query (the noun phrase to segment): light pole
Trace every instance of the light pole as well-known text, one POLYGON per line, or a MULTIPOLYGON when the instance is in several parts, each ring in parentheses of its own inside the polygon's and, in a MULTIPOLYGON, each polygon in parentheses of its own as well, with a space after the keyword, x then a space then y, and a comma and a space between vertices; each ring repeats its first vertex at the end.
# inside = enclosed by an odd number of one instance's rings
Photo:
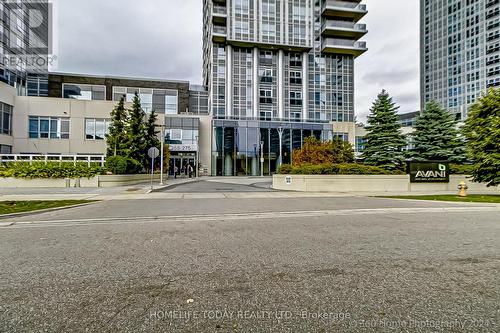
POLYGON ((164 185, 164 159, 165 139, 165 125, 155 125, 155 127, 160 127, 161 129, 161 138, 160 142, 161 146, 160 151, 160 160, 161 158, 160 165, 160 185, 164 185))
POLYGON ((199 172, 200 168, 199 163, 199 137, 198 135, 194 138, 196 138, 196 159, 195 163, 196 171, 195 169, 196 174, 196 178, 199 178, 199 172))
POLYGON ((164 185, 163 177, 164 175, 164 158, 165 138, 165 127, 163 124, 161 127, 161 149, 160 153, 161 155, 160 160, 161 158, 160 165, 160 185, 164 185))
POLYGON ((278 128, 279 140, 279 158, 278 169, 282 164, 283 160, 282 157, 283 149, 282 145, 283 129, 284 128, 280 127, 278 128))
POLYGON ((264 145, 264 141, 261 141, 260 143, 261 159, 260 157, 261 171, 261 177, 265 176, 264 175, 264 145))

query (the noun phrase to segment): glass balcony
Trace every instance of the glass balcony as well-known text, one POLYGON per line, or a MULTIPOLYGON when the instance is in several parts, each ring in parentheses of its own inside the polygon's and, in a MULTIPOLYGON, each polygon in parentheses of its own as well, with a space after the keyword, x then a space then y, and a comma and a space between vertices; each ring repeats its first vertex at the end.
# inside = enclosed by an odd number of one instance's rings
POLYGON ((338 17, 347 18, 357 22, 358 21, 367 14, 367 9, 366 5, 355 2, 349 1, 326 0, 324 4, 322 9, 322 13, 323 17, 338 17))
POLYGON ((325 38, 322 44, 322 52, 325 53, 346 54, 355 56, 356 58, 368 50, 367 47, 366 42, 360 42, 352 40, 345 39, 325 38))
POLYGON ((215 5, 213 7, 213 12, 212 10, 213 15, 212 16, 214 25, 215 24, 220 24, 225 25, 227 20, 227 6, 215 5))
POLYGON ((345 37, 354 39, 358 39, 364 36, 368 32, 366 28, 366 24, 357 24, 353 22, 342 21, 334 20, 328 20, 323 23, 322 29, 322 35, 325 37, 345 37))

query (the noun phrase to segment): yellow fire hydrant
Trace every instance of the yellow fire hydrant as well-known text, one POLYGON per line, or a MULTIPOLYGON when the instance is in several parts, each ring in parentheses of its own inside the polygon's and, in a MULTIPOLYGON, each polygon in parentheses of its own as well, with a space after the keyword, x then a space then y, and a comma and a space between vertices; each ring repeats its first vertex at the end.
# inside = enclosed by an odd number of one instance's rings
POLYGON ((459 193, 459 197, 467 197, 467 192, 465 191, 469 188, 468 187, 465 182, 466 181, 460 181, 462 182, 458 185, 459 193))

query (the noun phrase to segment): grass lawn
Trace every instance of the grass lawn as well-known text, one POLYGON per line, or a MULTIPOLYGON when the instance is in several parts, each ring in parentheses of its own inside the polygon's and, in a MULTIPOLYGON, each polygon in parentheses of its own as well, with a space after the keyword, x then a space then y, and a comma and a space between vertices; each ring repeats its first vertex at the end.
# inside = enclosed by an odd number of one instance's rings
POLYGON ((93 202, 95 201, 81 200, 62 200, 58 201, 0 201, 0 215, 4 214, 8 214, 28 212, 46 209, 62 207, 80 204, 93 202))
POLYGON ((402 199, 421 200, 439 201, 462 202, 467 202, 488 203, 500 203, 500 195, 469 195, 465 198, 459 197, 455 195, 427 195, 425 196, 391 196, 386 198, 402 199))

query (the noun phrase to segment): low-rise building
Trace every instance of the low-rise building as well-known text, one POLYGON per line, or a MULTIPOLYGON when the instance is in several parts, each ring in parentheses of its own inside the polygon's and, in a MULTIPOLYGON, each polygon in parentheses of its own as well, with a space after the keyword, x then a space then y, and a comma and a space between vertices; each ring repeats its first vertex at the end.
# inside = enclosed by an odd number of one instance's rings
POLYGON ((188 163, 199 168, 202 174, 211 174, 211 118, 208 114, 208 106, 207 94, 201 89, 191 90, 188 81, 178 81, 112 77, 104 77, 69 74, 49 74, 48 79, 48 88, 45 93, 41 92, 38 97, 18 95, 15 88, 0 82, 0 105, 2 112, 1 123, 0 146, 2 154, 45 155, 89 155, 104 156, 106 151, 105 137, 110 123, 112 110, 123 95, 126 99, 126 106, 130 107, 133 98, 137 92, 146 113, 154 110, 159 114, 158 119, 159 132, 162 127, 171 151, 170 170, 174 171, 174 165, 181 171, 188 163))

